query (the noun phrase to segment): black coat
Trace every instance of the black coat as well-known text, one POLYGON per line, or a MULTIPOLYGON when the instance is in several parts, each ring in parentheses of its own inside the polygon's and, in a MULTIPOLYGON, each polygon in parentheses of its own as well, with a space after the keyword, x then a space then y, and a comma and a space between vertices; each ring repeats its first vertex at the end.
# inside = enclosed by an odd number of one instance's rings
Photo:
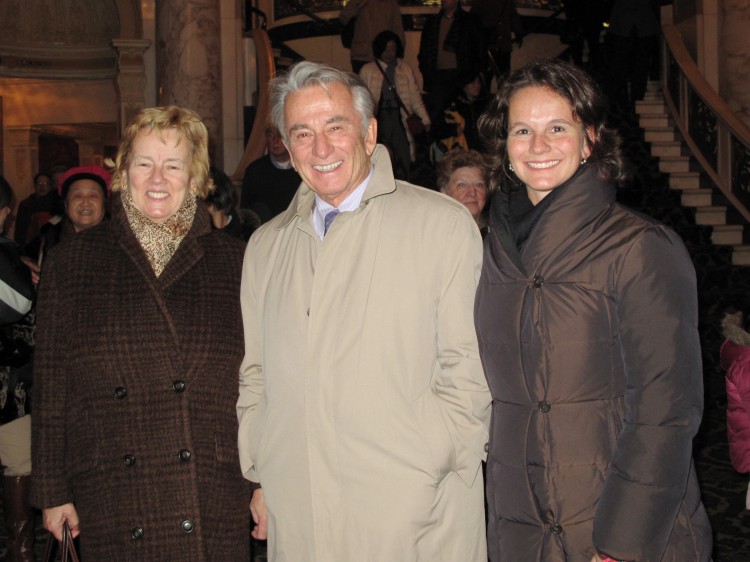
MULTIPOLYGON (((444 45, 446 49, 456 53, 457 68, 461 76, 482 72, 487 68, 487 55, 483 37, 482 22, 477 16, 458 8, 455 13, 452 24, 445 39, 444 45)), ((418 57, 420 70, 424 79, 424 87, 428 92, 432 90, 434 86, 433 80, 438 58, 440 21, 443 16, 443 10, 427 18, 421 37, 420 47, 418 57)))

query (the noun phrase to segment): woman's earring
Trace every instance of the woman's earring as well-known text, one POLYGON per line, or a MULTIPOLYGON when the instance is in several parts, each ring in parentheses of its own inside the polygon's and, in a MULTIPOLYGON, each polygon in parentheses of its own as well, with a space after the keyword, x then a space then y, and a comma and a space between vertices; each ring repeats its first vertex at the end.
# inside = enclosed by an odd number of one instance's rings
POLYGON ((586 163, 587 161, 588 160, 584 157, 582 157, 580 161, 581 166, 582 165, 586 163))
POLYGON ((508 166, 509 170, 509 171, 514 172, 514 169, 512 163, 509 162, 508 166))

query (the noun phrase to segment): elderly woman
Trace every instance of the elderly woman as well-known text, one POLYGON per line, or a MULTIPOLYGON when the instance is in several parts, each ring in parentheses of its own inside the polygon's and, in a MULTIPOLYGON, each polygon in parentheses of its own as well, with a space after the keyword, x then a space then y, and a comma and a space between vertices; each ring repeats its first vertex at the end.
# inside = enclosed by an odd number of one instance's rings
POLYGON ((500 189, 493 195, 483 268, 476 301, 476 319, 481 357, 494 401, 487 465, 490 560, 588 562, 606 560, 648 562, 708 561, 711 556, 711 533, 692 462, 692 441, 701 420, 703 401, 701 363, 694 270, 682 242, 670 229, 617 203, 613 183, 625 179, 617 135, 605 126, 606 104, 595 82, 578 68, 562 62, 543 61, 520 68, 505 83, 479 123, 493 154, 491 183, 500 189))
POLYGON ((177 107, 144 109, 127 128, 116 158, 112 189, 118 194, 112 220, 74 236, 46 259, 39 290, 33 449, 34 479, 31 499, 43 510, 44 526, 59 539, 65 521, 79 535, 84 560, 247 560, 249 517, 247 502, 250 493, 241 477, 236 439, 237 374, 244 350, 238 291, 244 244, 213 229, 202 199, 211 191, 206 128, 194 112, 177 107))
POLYGON ((65 214, 61 221, 54 224, 49 223, 42 228, 42 232, 27 246, 26 253, 34 258, 38 263, 42 263, 44 255, 61 241, 77 233, 97 225, 104 220, 106 213, 106 203, 111 175, 108 171, 97 165, 72 168, 60 177, 58 192, 64 203, 65 214))
POLYGON ((440 161, 437 167, 437 183, 440 191, 463 204, 469 211, 484 235, 486 231, 486 221, 483 213, 488 197, 487 177, 489 170, 485 158, 479 153, 473 150, 456 150, 448 153, 445 158, 440 161))
POLYGON ((376 59, 362 67, 360 75, 372 95, 377 109, 378 131, 378 142, 388 147, 396 179, 408 180, 411 172, 411 164, 416 158, 415 141, 405 121, 410 114, 418 115, 428 130, 430 126, 430 120, 412 69, 403 59, 404 53, 403 42, 393 31, 383 31, 376 36, 373 42, 373 49, 376 59))

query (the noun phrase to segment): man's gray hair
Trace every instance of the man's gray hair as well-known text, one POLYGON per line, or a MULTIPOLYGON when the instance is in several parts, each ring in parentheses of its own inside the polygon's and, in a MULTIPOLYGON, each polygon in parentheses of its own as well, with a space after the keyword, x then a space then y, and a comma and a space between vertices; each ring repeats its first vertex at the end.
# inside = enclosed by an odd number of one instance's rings
POLYGON ((374 103, 371 95, 365 84, 357 75, 343 71, 327 65, 307 61, 303 61, 293 65, 286 73, 271 80, 269 86, 271 105, 271 121, 278 128, 285 143, 289 144, 288 133, 285 121, 284 107, 287 97, 291 94, 311 86, 319 86, 328 92, 328 85, 334 83, 340 83, 349 89, 353 98, 354 108, 361 117, 362 138, 366 136, 370 121, 374 116, 374 103))

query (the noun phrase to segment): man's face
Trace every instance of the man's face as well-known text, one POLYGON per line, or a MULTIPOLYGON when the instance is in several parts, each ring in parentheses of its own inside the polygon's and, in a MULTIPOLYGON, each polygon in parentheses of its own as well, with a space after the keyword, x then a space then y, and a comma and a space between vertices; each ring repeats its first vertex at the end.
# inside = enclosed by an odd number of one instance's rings
POLYGON ((448 12, 449 14, 453 12, 457 9, 458 5, 458 0, 442 0, 441 5, 442 8, 444 12, 448 12))
POLYGON ((377 126, 375 119, 371 119, 367 130, 363 135, 361 117, 355 109, 351 92, 343 83, 327 84, 327 91, 319 86, 310 86, 289 95, 285 104, 286 135, 293 165, 305 183, 325 201, 336 208, 367 176, 371 168, 370 158, 376 146, 377 126))
POLYGON ((49 176, 43 175, 39 175, 36 180, 34 186, 36 194, 41 197, 45 195, 51 191, 53 186, 52 180, 49 176))
POLYGON ((278 129, 274 128, 270 128, 265 131, 265 136, 268 153, 277 161, 281 162, 285 162, 289 160, 289 152, 284 144, 278 129))

